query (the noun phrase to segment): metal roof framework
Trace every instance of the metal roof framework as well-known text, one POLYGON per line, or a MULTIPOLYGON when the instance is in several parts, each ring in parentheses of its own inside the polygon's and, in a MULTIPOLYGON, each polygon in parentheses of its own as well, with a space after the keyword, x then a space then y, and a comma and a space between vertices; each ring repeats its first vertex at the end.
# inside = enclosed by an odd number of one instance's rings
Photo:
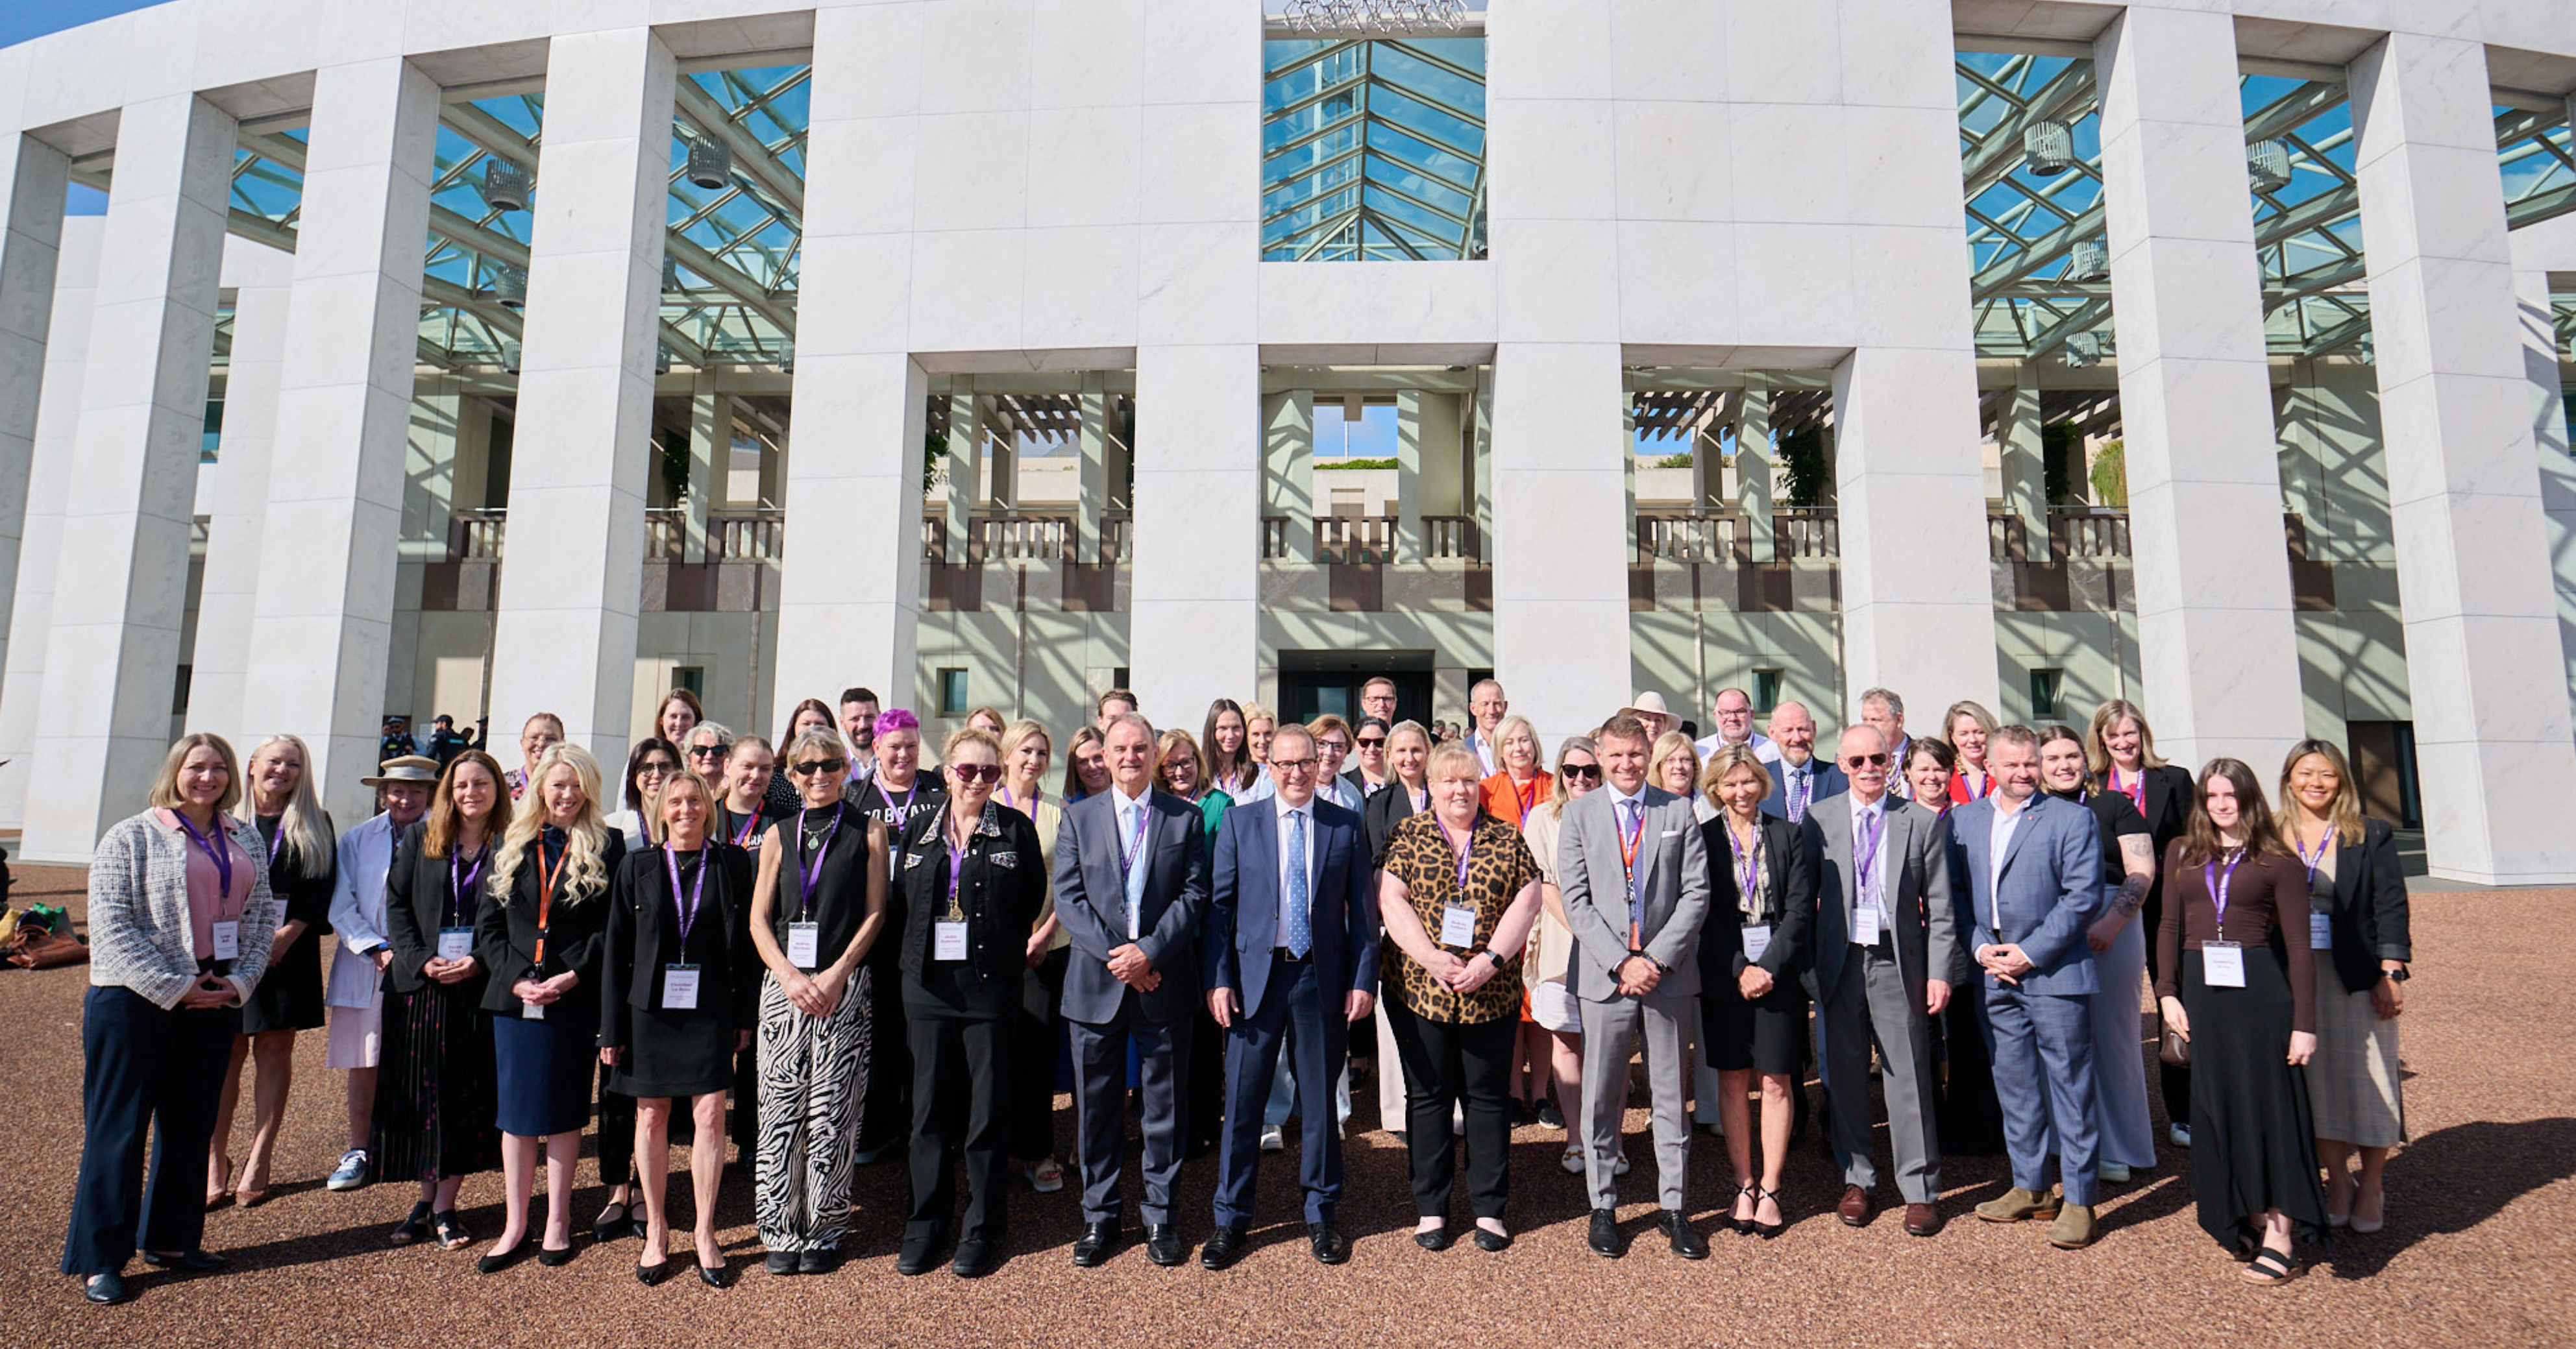
POLYGON ((1484 42, 1478 37, 1405 39, 1276 39, 1265 42, 1261 252, 1264 260, 1458 260, 1487 256, 1484 42))

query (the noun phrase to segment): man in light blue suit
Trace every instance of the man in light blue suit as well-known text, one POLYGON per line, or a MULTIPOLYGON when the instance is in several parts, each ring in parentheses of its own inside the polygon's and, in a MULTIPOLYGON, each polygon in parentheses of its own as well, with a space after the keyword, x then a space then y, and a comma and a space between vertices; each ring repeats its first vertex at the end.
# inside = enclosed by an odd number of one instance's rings
POLYGON ((1980 1219, 2006 1223, 2056 1214, 2048 1239, 2062 1249, 2079 1249, 2093 1242, 2098 1139, 2092 1114, 2094 1095, 2090 1001, 2100 989, 2087 929, 2103 907, 2098 827, 2090 810, 2038 791, 2039 738, 2025 726, 1998 729, 1989 740, 1988 765, 1997 782, 1995 793, 1951 812, 1951 840, 1973 891, 1973 956, 1985 985, 1986 1029, 2014 1184, 2006 1194, 1976 1208, 1980 1219), (2063 1192, 2063 1204, 2049 1196, 2047 1169, 2053 1140, 2063 1192))

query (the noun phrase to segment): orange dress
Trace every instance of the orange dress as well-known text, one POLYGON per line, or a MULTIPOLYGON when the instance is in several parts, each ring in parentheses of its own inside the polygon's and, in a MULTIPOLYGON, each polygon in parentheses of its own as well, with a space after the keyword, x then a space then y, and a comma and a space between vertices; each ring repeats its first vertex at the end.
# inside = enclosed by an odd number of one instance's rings
POLYGON ((1553 787, 1549 775, 1541 774, 1526 784, 1514 785, 1507 769, 1482 780, 1480 785, 1484 808, 1487 812, 1517 828, 1521 827, 1528 813, 1552 797, 1553 787))

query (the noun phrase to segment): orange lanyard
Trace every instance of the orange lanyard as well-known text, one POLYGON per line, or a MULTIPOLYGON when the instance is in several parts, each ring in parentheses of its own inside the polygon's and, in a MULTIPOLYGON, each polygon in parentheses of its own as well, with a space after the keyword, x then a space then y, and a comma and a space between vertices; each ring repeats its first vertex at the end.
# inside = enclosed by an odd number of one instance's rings
MULTIPOLYGON (((551 871, 547 868, 543 843, 541 837, 537 843, 538 856, 537 861, 541 884, 541 892, 538 935, 534 953, 534 969, 542 969, 545 959, 547 930, 549 926, 551 899, 563 865, 561 858, 551 871)), ((566 854, 568 858, 569 843, 567 839, 566 854)))

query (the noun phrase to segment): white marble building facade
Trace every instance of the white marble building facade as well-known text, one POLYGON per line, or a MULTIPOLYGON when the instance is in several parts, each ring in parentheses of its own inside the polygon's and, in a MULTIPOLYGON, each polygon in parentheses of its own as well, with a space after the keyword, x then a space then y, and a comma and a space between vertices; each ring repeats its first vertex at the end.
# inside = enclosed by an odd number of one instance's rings
POLYGON ((2340 70, 2351 87, 2387 500, 2431 866, 2480 883, 2576 880, 2576 844, 2530 784, 2576 781, 2554 518, 2543 506, 2560 356, 2545 321, 2552 269, 2576 274, 2576 247, 2516 246, 2496 178, 2494 91, 2563 98, 2576 87, 2576 16, 2556 0, 1490 0, 1485 6, 1490 255, 1470 261, 1329 263, 1262 261, 1263 16, 1254 0, 586 0, 177 0, 0 53, 0 554, 10 555, 0 780, 31 860, 73 860, 137 801, 167 742, 184 642, 211 729, 303 734, 344 815, 374 747, 390 662, 414 658, 396 625, 432 150, 443 100, 536 82, 545 94, 507 498, 510 561, 492 605, 490 703, 503 730, 542 705, 609 762, 633 728, 641 604, 669 123, 685 69, 783 59, 811 61, 784 536, 757 685, 787 698, 855 683, 917 688, 923 651, 922 444, 932 382, 985 373, 1131 371, 1135 425, 1123 664, 1150 707, 1195 708, 1263 681, 1264 369, 1290 365, 1484 370, 1476 514, 1488 539, 1490 663, 1551 744, 1630 696, 1634 554, 1627 370, 1807 371, 1831 389, 1839 696, 1889 683, 1921 708, 1999 696, 1999 633, 1961 211, 1955 51, 1981 41, 2087 53, 2100 75, 2101 163, 2127 449, 2138 696, 2177 762, 2236 753, 2266 771, 2309 726, 2257 276, 2236 79, 2248 63, 2340 70), (294 256, 224 276, 227 170, 244 127, 309 125, 294 256), (231 294, 233 334, 224 478, 200 494, 197 449, 220 299, 231 294), (95 236, 62 224, 66 176, 112 149, 113 188, 95 236), (209 517, 197 632, 185 632, 191 525, 209 517))

